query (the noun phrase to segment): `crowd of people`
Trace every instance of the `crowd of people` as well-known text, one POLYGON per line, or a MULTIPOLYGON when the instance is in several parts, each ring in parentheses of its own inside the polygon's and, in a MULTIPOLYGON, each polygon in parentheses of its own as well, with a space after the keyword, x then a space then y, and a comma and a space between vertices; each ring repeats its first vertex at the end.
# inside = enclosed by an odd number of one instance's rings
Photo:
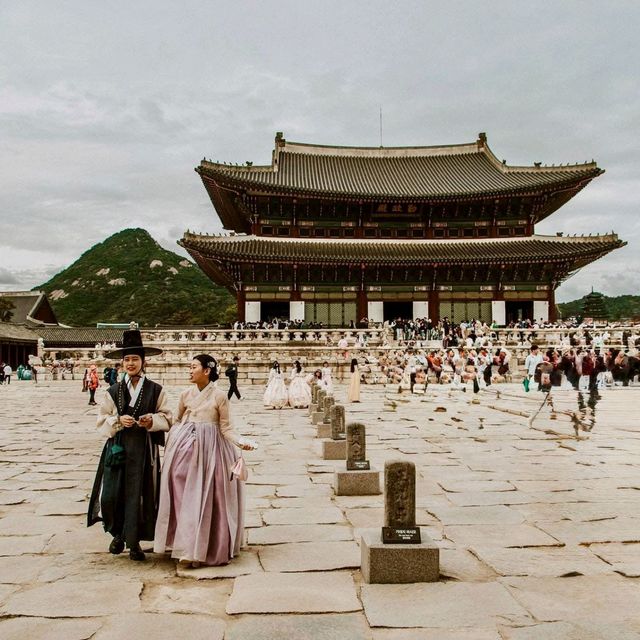
MULTIPOLYGON (((366 381, 397 384, 403 389, 423 391, 429 383, 451 384, 453 388, 466 389, 466 385, 472 385, 475 392, 494 383, 511 380, 513 353, 504 347, 496 348, 481 346, 477 348, 465 346, 430 350, 418 348, 397 349, 377 358, 370 356, 363 357, 360 367, 366 381)), ((610 348, 603 349, 586 346, 547 349, 543 352, 537 345, 531 345, 529 354, 525 360, 525 377, 523 383, 527 391, 536 389, 547 390, 554 386, 584 390, 616 385, 627 386, 640 376, 640 359, 636 348, 626 350, 610 348)))

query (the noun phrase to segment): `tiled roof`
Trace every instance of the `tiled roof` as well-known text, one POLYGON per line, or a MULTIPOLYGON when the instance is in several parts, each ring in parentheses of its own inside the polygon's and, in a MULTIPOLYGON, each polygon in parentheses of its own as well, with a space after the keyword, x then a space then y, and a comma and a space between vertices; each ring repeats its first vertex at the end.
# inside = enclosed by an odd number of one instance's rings
POLYGON ((43 338, 46 347, 51 348, 58 346, 61 347, 75 347, 92 348, 98 343, 115 343, 118 347, 122 343, 123 329, 86 327, 36 327, 35 330, 37 334, 43 338))
POLYGON ((616 234, 569 237, 536 235, 514 238, 409 240, 367 239, 307 239, 277 238, 254 236, 206 236, 186 233, 180 243, 200 263, 204 257, 209 261, 258 262, 347 263, 411 264, 442 263, 454 264, 473 263, 567 261, 585 264, 625 244, 616 234))
POLYGON ((241 184, 246 189, 302 193, 322 193, 336 197, 345 196, 391 198, 419 198, 462 197, 478 194, 496 194, 514 192, 526 192, 550 186, 587 182, 601 173, 595 162, 563 166, 510 166, 500 162, 487 146, 485 134, 481 134, 475 143, 449 146, 384 148, 332 147, 288 142, 277 136, 272 164, 268 166, 234 166, 203 160, 197 170, 209 190, 211 182, 225 184, 241 184))
POLYGON ((15 306, 12 310, 12 314, 11 321, 17 323, 22 323, 26 321, 31 314, 36 312, 38 305, 42 300, 45 295, 42 291, 33 291, 19 292, 10 291, 6 292, 0 292, 0 297, 7 299, 15 306))
POLYGON ((0 322, 0 342, 25 342, 36 343, 38 339, 38 335, 33 331, 24 325, 11 323, 6 323, 0 322))

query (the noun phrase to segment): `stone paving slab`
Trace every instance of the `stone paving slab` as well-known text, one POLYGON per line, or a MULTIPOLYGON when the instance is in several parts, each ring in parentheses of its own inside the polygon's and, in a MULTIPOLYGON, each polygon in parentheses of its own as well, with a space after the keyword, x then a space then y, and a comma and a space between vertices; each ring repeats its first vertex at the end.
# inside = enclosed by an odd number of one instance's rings
POLYGON ((587 626, 586 621, 601 623, 606 620, 617 626, 627 623, 640 632, 640 583, 617 575, 606 576, 579 576, 568 578, 506 578, 500 579, 511 593, 537 620, 550 622, 559 620, 573 622, 587 626))
POLYGON ((515 510, 503 505, 485 506, 449 507, 449 508, 436 507, 430 511, 435 517, 445 525, 495 524, 502 525, 515 525, 523 523, 524 519, 523 515, 515 510))
POLYGON ((140 610, 140 595, 144 586, 142 582, 113 579, 109 584, 108 596, 103 589, 96 588, 96 583, 63 581, 36 586, 30 589, 21 591, 10 596, 0 609, 0 615, 64 618, 102 616, 140 610))
POLYGON ((38 554, 43 552, 51 537, 46 535, 32 536, 0 536, 0 557, 7 556, 16 556, 26 554, 38 554))
POLYGON ((265 573, 236 577, 233 591, 226 607, 227 614, 248 613, 300 613, 345 612, 358 611, 363 607, 357 597, 355 585, 350 574, 342 572, 308 574, 300 573, 265 573))
POLYGON ((162 614, 201 614, 213 616, 221 616, 224 612, 224 608, 232 589, 233 580, 200 581, 196 582, 190 581, 185 584, 175 580, 159 584, 153 583, 146 585, 141 602, 141 609, 147 612, 162 614))
POLYGON ((588 549, 598 557, 613 567, 613 570, 629 578, 640 578, 640 544, 636 543, 627 544, 621 543, 610 543, 608 544, 591 544, 588 549))
POLYGON ((50 564, 49 558, 38 555, 22 555, 14 556, 0 557, 0 583, 17 584, 38 582, 38 577, 50 564))
POLYGON ((142 613, 135 614, 125 614, 108 618, 98 633, 94 636, 95 640, 121 640, 130 636, 135 628, 135 635, 141 638, 157 639, 168 638, 184 638, 190 640, 224 640, 226 626, 224 621, 211 616, 192 614, 187 615, 166 613, 162 614, 142 613))
POLYGON ((344 516, 341 510, 335 507, 328 506, 323 508, 284 508, 268 510, 262 512, 262 519, 266 525, 286 525, 309 524, 332 524, 344 522, 344 516))
POLYGON ((313 542, 328 541, 353 540, 353 533, 351 528, 347 526, 314 525, 308 524, 303 525, 277 525, 265 527, 250 530, 248 534, 249 545, 256 545, 279 544, 291 542, 313 542))
POLYGON ((505 548, 492 546, 474 545, 470 548, 474 554, 493 569, 497 574, 505 576, 560 577, 574 574, 591 575, 601 575, 611 572, 611 567, 597 557, 594 553, 583 547, 564 548, 560 547, 505 548))
POLYGON ((531 496, 521 491, 466 491, 463 493, 448 493, 447 498, 451 504, 457 507, 482 507, 496 505, 515 505, 526 504, 534 501, 531 496))
POLYGON ((266 572, 289 572, 322 571, 350 568, 358 568, 360 564, 360 548, 355 541, 338 541, 334 542, 308 542, 265 546, 259 552, 260 561, 266 572))
POLYGON ((625 640, 637 640, 639 634, 631 629, 609 624, 589 624, 589 626, 565 622, 550 622, 515 628, 501 627, 501 637, 505 640, 625 640))
POLYGON ((487 563, 473 555, 470 551, 462 548, 446 548, 439 544, 440 548, 440 573, 443 578, 450 578, 465 582, 486 582, 495 579, 496 573, 487 563))
POLYGON ((303 615, 272 615, 268 616, 248 615, 229 623, 224 640, 273 640, 277 639, 314 640, 371 640, 372 636, 363 614, 347 614, 303 615))
POLYGON ((513 525, 509 524, 501 524, 499 525, 459 525, 445 526, 445 536, 457 544, 468 547, 478 544, 482 544, 501 547, 527 547, 550 546, 562 546, 563 543, 540 529, 528 524, 513 525))
POLYGON ((0 637, 4 640, 88 640, 95 637, 96 632, 102 627, 102 621, 98 619, 54 620, 47 618, 19 617, 0 620, 0 637))
POLYGON ((426 629, 422 628, 402 629, 372 629, 373 640, 503 640, 501 636, 496 629, 492 628, 483 629, 478 627, 470 629, 426 629))
POLYGON ((190 578, 196 580, 209 580, 229 578, 234 578, 241 575, 256 573, 263 570, 257 553, 246 550, 244 550, 227 565, 207 567, 209 566, 202 566, 195 568, 178 563, 176 567, 176 573, 179 578, 190 578))
POLYGON ((453 622, 456 628, 473 627, 492 627, 496 618, 516 620, 530 619, 528 613, 511 595, 507 589, 498 583, 452 583, 442 582, 405 585, 363 585, 361 594, 364 610, 370 625, 374 627, 425 627, 433 629, 450 629, 453 622))

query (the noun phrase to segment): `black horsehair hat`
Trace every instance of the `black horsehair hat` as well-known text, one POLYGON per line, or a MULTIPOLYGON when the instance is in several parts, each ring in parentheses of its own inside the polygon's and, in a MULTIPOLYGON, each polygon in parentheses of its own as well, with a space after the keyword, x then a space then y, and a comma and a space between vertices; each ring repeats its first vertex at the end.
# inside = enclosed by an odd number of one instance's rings
POLYGON ((123 333, 122 348, 105 353, 105 357, 111 359, 121 359, 128 355, 138 355, 144 358, 162 353, 162 349, 151 347, 145 347, 142 342, 141 334, 139 330, 125 330, 123 333))

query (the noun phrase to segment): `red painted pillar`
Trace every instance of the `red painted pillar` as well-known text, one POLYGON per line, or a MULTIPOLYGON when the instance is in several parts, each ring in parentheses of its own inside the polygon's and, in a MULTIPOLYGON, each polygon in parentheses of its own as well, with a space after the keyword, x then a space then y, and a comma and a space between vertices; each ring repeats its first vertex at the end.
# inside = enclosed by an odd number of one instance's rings
POLYGON ((549 317, 549 322, 557 322, 557 310, 555 300, 555 290, 551 287, 548 293, 549 317))
POLYGON ((245 322, 245 294, 243 290, 237 291, 237 317, 240 322, 245 322))

